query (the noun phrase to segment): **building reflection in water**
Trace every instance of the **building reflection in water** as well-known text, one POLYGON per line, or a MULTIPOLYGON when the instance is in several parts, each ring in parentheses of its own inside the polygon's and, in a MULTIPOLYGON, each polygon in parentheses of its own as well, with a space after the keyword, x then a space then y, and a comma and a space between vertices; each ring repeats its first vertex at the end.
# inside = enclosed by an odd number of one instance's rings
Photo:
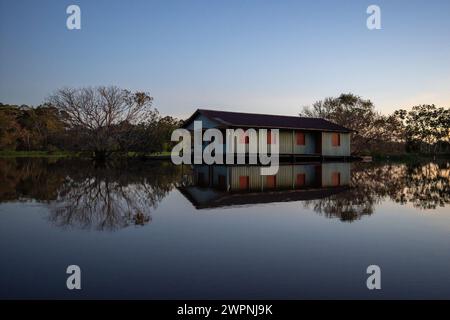
POLYGON ((175 166, 167 162, 124 161, 111 163, 101 167, 96 166, 90 161, 79 159, 18 159, 0 159, 0 203, 13 202, 18 206, 28 201, 44 203, 49 207, 49 219, 54 225, 71 228, 93 228, 99 230, 114 230, 133 225, 145 225, 151 222, 153 211, 157 209, 158 205, 174 188, 178 188, 192 203, 197 209, 227 207, 239 205, 250 206, 266 203, 281 203, 278 207, 282 211, 282 202, 298 201, 299 210, 306 208, 326 217, 339 219, 343 221, 353 221, 372 214, 380 203, 387 200, 400 204, 409 204, 418 209, 428 211, 450 204, 450 165, 448 161, 400 163, 311 163, 288 165, 280 165, 280 171, 274 176, 261 176, 259 166, 192 166, 175 166))
POLYGON ((267 176, 260 175, 260 166, 242 165, 215 165, 211 166, 203 165, 198 165, 193 168, 192 184, 179 189, 193 204, 197 209, 238 205, 318 199, 342 192, 349 188, 350 180, 350 163, 308 163, 306 164, 286 164, 280 165, 277 175, 267 176))
POLYGON ((190 185, 179 189, 197 209, 214 208, 241 205, 253 205, 276 202, 299 201, 299 209, 308 208, 328 218, 336 218, 346 222, 351 222, 373 214, 377 205, 387 198, 396 203, 403 204, 410 203, 418 209, 428 210, 446 206, 450 203, 450 166, 448 162, 410 163, 317 163, 281 165, 278 173, 274 176, 261 176, 259 166, 224 166, 194 166, 190 185))

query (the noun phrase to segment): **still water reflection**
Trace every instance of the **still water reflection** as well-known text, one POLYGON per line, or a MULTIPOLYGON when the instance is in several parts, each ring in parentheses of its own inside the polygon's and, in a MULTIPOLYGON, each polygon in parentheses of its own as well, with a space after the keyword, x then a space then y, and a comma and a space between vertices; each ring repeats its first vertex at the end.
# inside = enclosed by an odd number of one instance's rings
POLYGON ((99 230, 113 230, 131 225, 144 225, 151 221, 151 212, 157 208, 159 202, 181 181, 180 169, 167 163, 146 163, 138 161, 111 163, 100 167, 89 161, 71 160, 26 159, 7 160, 0 160, 0 175, 3 179, 0 185, 0 201, 4 202, 17 201, 23 202, 33 200, 47 204, 50 212, 48 219, 55 225, 65 227, 93 228, 99 230))
POLYGON ((113 163, 99 167, 89 161, 74 159, 21 159, 0 159, 0 298, 24 297, 211 298, 290 298, 353 297, 378 298, 431 297, 450 298, 450 220, 448 206, 450 202, 450 164, 446 161, 419 163, 310 163, 281 166, 276 176, 261 177, 256 166, 174 166, 168 163, 133 161, 113 163), (65 290, 65 266, 76 262, 88 269, 86 286, 81 294, 65 290), (365 267, 374 262, 387 270, 383 278, 387 287, 380 293, 368 292, 365 286, 365 267), (408 262, 421 267, 423 279, 413 285, 408 281, 408 262), (344 269, 339 277, 332 273, 344 269))

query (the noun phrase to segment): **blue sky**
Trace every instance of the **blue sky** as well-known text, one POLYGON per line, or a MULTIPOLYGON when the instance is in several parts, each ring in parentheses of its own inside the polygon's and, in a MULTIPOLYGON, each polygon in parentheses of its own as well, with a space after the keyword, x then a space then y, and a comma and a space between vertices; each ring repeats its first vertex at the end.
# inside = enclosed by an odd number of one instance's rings
POLYGON ((165 1, 111 0, 67 1, 63 0, 45 1, 0 0, 0 102, 38 105, 55 89, 63 86, 116 85, 133 90, 146 90, 155 98, 155 106, 164 114, 185 117, 198 107, 242 111, 296 115, 301 107, 328 96, 335 96, 343 92, 352 92, 372 100, 380 112, 387 113, 398 108, 407 108, 420 103, 434 103, 440 106, 450 107, 450 1, 401 0, 381 1, 286 1, 204 0, 165 1), (66 7, 75 3, 81 7, 81 30, 70 31, 66 27, 66 7), (366 29, 367 7, 371 4, 380 5, 382 30, 366 29))

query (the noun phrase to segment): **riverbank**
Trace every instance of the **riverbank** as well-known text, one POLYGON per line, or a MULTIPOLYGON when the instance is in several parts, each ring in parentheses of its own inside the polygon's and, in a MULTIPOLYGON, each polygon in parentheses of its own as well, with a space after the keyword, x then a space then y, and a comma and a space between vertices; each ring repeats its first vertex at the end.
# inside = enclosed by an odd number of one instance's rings
POLYGON ((81 154, 75 152, 57 151, 53 152, 47 151, 0 151, 0 157, 5 158, 18 158, 25 157, 29 158, 42 157, 48 158, 49 157, 79 157, 80 155, 81 154))
MULTIPOLYGON (((92 154, 88 152, 53 151, 0 151, 0 158, 65 158, 69 157, 76 158, 91 158, 92 154)), ((380 155, 372 156, 372 161, 383 161, 404 162, 439 159, 450 159, 450 154, 444 154, 432 155, 413 153, 407 153, 409 154, 380 155)), ((115 157, 142 158, 149 160, 170 160, 171 151, 164 151, 164 152, 148 154, 143 155, 135 152, 130 152, 126 155, 120 154, 115 157)))
MULTIPOLYGON (((0 151, 0 158, 64 158, 68 157, 83 158, 89 158, 93 155, 89 152, 80 152, 58 151, 0 151)), ((166 152, 147 154, 143 156, 134 152, 130 152, 126 155, 117 155, 117 157, 127 157, 131 158, 142 157, 150 159, 160 160, 165 159, 170 159, 170 152, 166 152)))
POLYGON ((450 159, 450 154, 440 154, 434 155, 430 154, 410 153, 406 153, 406 154, 384 155, 377 155, 372 157, 373 162, 374 161, 381 161, 404 162, 408 162, 419 161, 424 160, 424 161, 428 160, 443 159, 450 159))

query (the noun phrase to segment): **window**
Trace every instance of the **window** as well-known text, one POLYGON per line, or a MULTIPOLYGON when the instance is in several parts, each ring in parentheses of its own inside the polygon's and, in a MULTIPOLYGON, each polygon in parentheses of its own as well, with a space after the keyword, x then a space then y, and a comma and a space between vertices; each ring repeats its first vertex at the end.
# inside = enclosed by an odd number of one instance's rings
POLYGON ((299 145, 305 145, 305 134, 302 132, 296 132, 296 144, 299 145))
POLYGON ((249 186, 249 176, 240 176, 239 179, 239 188, 242 190, 248 190, 249 186))
POLYGON ((296 186, 304 186, 305 184, 305 179, 306 181, 305 177, 306 179, 305 173, 299 173, 298 175, 297 173, 296 182, 296 186))
POLYGON ((272 134, 271 130, 268 130, 267 133, 267 144, 274 144, 276 143, 275 139, 275 135, 274 134, 272 134), (273 138, 272 136, 273 135, 273 138))
POLYGON ((340 134, 338 133, 332 133, 332 146, 340 146, 340 134))
POLYGON ((340 186, 340 173, 338 172, 333 172, 332 175, 332 186, 340 186))
POLYGON ((267 184, 267 188, 275 188, 276 186, 276 176, 274 175, 270 176, 267 176, 266 179, 267 184))

